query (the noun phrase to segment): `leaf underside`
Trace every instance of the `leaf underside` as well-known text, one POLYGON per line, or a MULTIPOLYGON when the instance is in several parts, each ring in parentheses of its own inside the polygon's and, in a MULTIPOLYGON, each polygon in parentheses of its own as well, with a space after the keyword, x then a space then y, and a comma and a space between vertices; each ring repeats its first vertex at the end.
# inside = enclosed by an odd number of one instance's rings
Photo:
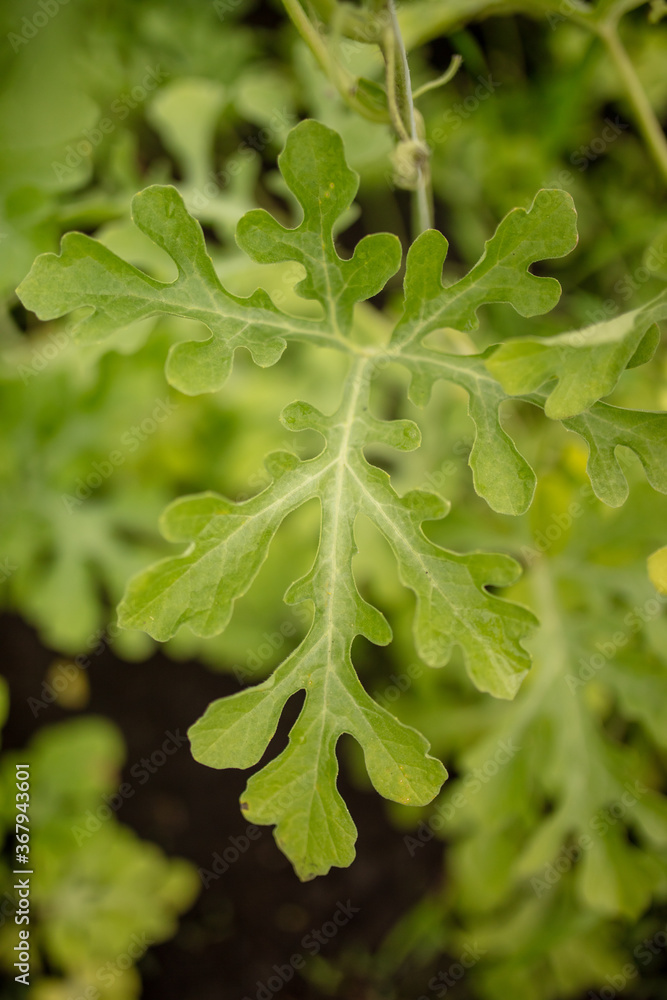
POLYGON ((369 408, 370 383, 388 362, 400 362, 411 372, 410 398, 422 405, 440 378, 465 388, 476 435, 470 458, 476 491, 499 513, 520 515, 531 504, 536 474, 501 425, 498 407, 514 395, 541 407, 589 443, 589 473, 597 496, 614 506, 624 501, 628 488, 615 456, 617 444, 636 450, 654 487, 667 493, 664 415, 621 410, 598 400, 612 390, 625 367, 647 360, 655 346, 655 322, 664 315, 662 299, 588 333, 514 340, 469 357, 426 347, 426 336, 441 329, 475 331, 481 306, 502 301, 526 318, 547 312, 559 301, 559 282, 530 273, 534 262, 566 255, 576 243, 576 216, 570 197, 562 190, 541 190, 528 210, 515 209, 502 221, 470 274, 446 287, 441 279, 448 241, 433 229, 421 235, 407 253, 404 310, 387 345, 376 350, 359 348, 352 335, 355 305, 376 295, 401 266, 400 242, 388 233, 365 237, 346 261, 335 250, 333 227, 355 198, 359 179, 346 165, 341 139, 324 125, 309 120, 292 129, 279 162, 283 176, 304 210, 301 224, 289 230, 262 209, 248 212, 237 226, 238 245, 257 263, 298 262, 306 272, 297 293, 321 307, 320 320, 287 316, 261 289, 246 299, 228 293, 217 277, 200 228, 173 187, 151 186, 133 199, 134 223, 173 258, 179 275, 173 283, 155 281, 81 233, 64 236, 60 255, 42 255, 18 290, 24 304, 46 320, 84 306, 90 313, 75 328, 79 340, 101 340, 139 318, 166 313, 201 320, 211 332, 208 340, 182 342, 171 348, 166 370, 169 383, 186 394, 220 389, 231 370, 235 349, 245 347, 259 366, 274 365, 290 341, 310 342, 348 353, 351 366, 335 412, 326 415, 304 401, 290 404, 280 418, 289 430, 315 429, 325 442, 319 455, 305 461, 286 451, 267 456, 270 485, 252 499, 236 503, 212 492, 181 498, 165 510, 161 529, 168 540, 187 544, 184 551, 145 570, 132 580, 118 611, 120 624, 167 641, 183 624, 202 637, 221 633, 231 618, 235 601, 249 590, 285 517, 316 498, 321 510, 320 538, 310 571, 287 589, 286 603, 307 602, 312 609, 312 626, 301 643, 264 683, 212 703, 190 732, 194 757, 208 766, 250 768, 258 763, 276 730, 285 702, 301 690, 306 698, 285 750, 250 779, 241 805, 251 822, 276 825, 275 837, 303 880, 352 863, 356 829, 337 788, 336 741, 346 732, 360 742, 373 786, 390 800, 421 806, 434 799, 447 773, 430 755, 426 739, 378 705, 364 690, 350 658, 353 639, 360 634, 379 646, 392 640, 385 616, 361 598, 353 574, 355 516, 361 512, 375 524, 392 548, 402 583, 415 594, 414 639, 419 656, 432 667, 443 667, 458 645, 475 686, 500 698, 513 698, 530 665, 523 642, 537 623, 530 611, 489 591, 515 582, 519 564, 504 554, 448 551, 426 538, 422 523, 444 517, 449 507, 439 496, 417 490, 399 497, 387 474, 367 462, 363 449, 379 442, 404 452, 420 446, 420 430, 412 420, 379 420, 369 408))

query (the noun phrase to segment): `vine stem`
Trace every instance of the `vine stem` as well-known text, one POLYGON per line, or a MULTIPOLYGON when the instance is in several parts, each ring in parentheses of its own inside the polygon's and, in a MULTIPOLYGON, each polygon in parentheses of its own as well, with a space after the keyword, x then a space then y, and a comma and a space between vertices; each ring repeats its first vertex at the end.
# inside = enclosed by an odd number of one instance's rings
POLYGON ((632 62, 618 35, 616 22, 608 22, 598 26, 596 31, 605 45, 623 83, 628 100, 633 110, 639 128, 663 180, 667 183, 667 139, 654 112, 632 62))
POLYGON ((341 96, 348 106, 364 117, 372 121, 384 121, 383 116, 378 117, 372 114, 367 107, 356 98, 356 88, 354 79, 347 71, 334 60, 316 28, 312 23, 298 0, 282 0, 284 8, 298 32, 309 48, 322 69, 336 88, 341 96))
MULTIPOLYGON (((393 38, 396 49, 400 71, 396 74, 397 94, 410 138, 415 142, 419 140, 408 59, 395 7, 394 0, 387 0, 387 9, 390 15, 393 38)), ((425 165, 419 169, 419 180, 414 193, 413 220, 414 237, 433 226, 432 200, 430 186, 429 166, 425 165)))

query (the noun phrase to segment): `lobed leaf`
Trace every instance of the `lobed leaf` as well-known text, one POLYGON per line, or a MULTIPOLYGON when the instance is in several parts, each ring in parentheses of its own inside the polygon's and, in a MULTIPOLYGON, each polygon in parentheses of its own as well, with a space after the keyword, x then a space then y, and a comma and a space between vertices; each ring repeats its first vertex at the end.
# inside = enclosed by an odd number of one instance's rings
POLYGON ((484 360, 489 354, 466 356, 445 354, 418 345, 408 353, 401 354, 401 361, 409 367, 413 376, 409 396, 418 404, 428 400, 433 383, 440 378, 455 383, 467 391, 469 398, 469 414, 475 426, 475 437, 469 459, 475 489, 496 512, 517 515, 524 513, 530 505, 535 491, 536 477, 532 468, 502 427, 499 416, 499 407, 508 397, 500 385, 487 371, 484 360))
POLYGON ((667 413, 627 410, 598 401, 587 412, 563 421, 564 426, 582 436, 587 442, 589 449, 587 471, 596 496, 611 507, 621 506, 627 498, 629 490, 625 476, 616 456, 616 448, 620 445, 630 448, 640 459, 652 487, 663 494, 667 493, 667 413))
POLYGON ((509 395, 521 395, 535 391, 554 378, 558 380, 554 388, 549 388, 544 410, 549 418, 564 420, 585 411, 597 401, 613 391, 624 369, 649 361, 657 346, 659 335, 655 324, 667 316, 667 290, 642 307, 586 328, 546 338, 526 337, 505 342, 485 361, 489 372, 498 380, 509 395))
POLYGON ((529 210, 516 208, 507 215, 485 246, 483 256, 467 275, 445 289, 442 284, 442 268, 448 248, 446 237, 431 229, 417 238, 410 249, 406 266, 404 312, 391 340, 400 345, 420 339, 432 330, 450 327, 461 330, 472 330, 478 326, 477 311, 484 304, 501 301, 512 305, 520 315, 527 317, 549 312, 560 298, 560 285, 554 278, 534 276, 529 270, 530 265, 538 261, 564 256, 577 245, 576 212, 570 195, 560 189, 543 189, 537 193, 529 210))
POLYGON ((533 316, 549 311, 559 300, 560 286, 556 279, 534 276, 528 268, 537 261, 566 255, 577 244, 576 215, 571 197, 561 189, 539 191, 528 211, 518 208, 509 213, 486 244, 482 257, 466 276, 448 287, 442 285, 442 271, 448 248, 447 239, 433 229, 422 234, 409 249, 406 266, 404 311, 393 334, 392 347, 413 375, 410 396, 417 404, 427 401, 434 381, 442 378, 458 384, 469 393, 469 413, 475 424, 476 436, 469 460, 476 491, 498 512, 515 515, 525 512, 531 503, 536 483, 534 472, 499 423, 498 408, 507 395, 485 367, 487 354, 471 357, 439 353, 423 345, 424 338, 436 329, 453 328, 466 332, 478 326, 477 312, 482 305, 495 302, 509 303, 521 316, 533 316))
POLYGON ((288 230, 262 209, 249 211, 239 222, 236 239, 239 245, 253 260, 264 264, 294 261, 304 266, 307 276, 296 287, 301 297, 317 301, 322 305, 326 323, 336 336, 349 335, 354 304, 376 295, 397 271, 401 262, 401 246, 397 237, 390 234, 376 234, 363 237, 350 260, 341 260, 334 247, 333 226, 352 203, 358 189, 359 177, 346 165, 342 141, 338 134, 312 121, 300 124, 290 132, 284 150, 277 160, 286 183, 303 208, 303 220, 297 228, 288 230))
POLYGON ((367 463, 362 448, 379 440, 405 450, 419 445, 419 431, 411 421, 379 421, 368 411, 369 361, 357 362, 337 412, 328 417, 306 403, 290 404, 282 419, 292 431, 311 427, 324 435, 326 443, 318 457, 304 462, 286 453, 271 457, 272 482, 260 495, 239 504, 209 493, 184 499, 169 507, 162 522, 167 538, 191 542, 184 554, 161 562, 136 577, 118 611, 121 626, 144 629, 163 641, 185 623, 201 636, 219 633, 229 619, 234 601, 247 591, 266 556, 269 545, 283 518, 313 497, 321 504, 321 540, 310 572, 287 590, 287 603, 309 601, 314 610, 311 628, 301 644, 264 684, 212 704, 190 733, 195 758, 212 767, 250 767, 258 762, 275 732, 284 704, 296 691, 306 691, 306 699, 285 751, 249 781, 243 804, 252 822, 276 824, 276 838, 303 879, 327 872, 331 866, 349 864, 354 854, 355 827, 336 788, 336 743, 342 733, 349 733, 362 745, 370 778, 380 794, 403 803, 424 804, 434 798, 446 773, 439 762, 428 756, 424 737, 397 721, 367 695, 357 677, 349 654, 354 637, 361 634, 378 645, 389 642, 392 634, 382 614, 360 597, 352 571, 355 518, 361 512, 372 518, 394 549, 403 583, 417 594, 415 637, 420 654, 431 666, 445 665, 455 644, 462 648, 471 677, 479 687, 503 698, 513 696, 530 663, 521 642, 536 623, 529 611, 486 592, 486 586, 505 586, 514 581, 519 567, 509 557, 477 553, 458 555, 429 542, 420 527, 424 520, 442 517, 448 509, 440 498, 416 491, 399 498, 385 473, 367 463))
POLYGON ((184 393, 193 394, 221 387, 229 373, 235 348, 247 347, 256 363, 265 366, 277 362, 285 347, 284 333, 307 332, 308 323, 289 325, 264 292, 258 292, 246 300, 230 294, 221 286, 207 252, 201 227, 187 212, 180 194, 171 186, 152 186, 135 196, 132 203, 133 219, 138 228, 170 255, 178 269, 178 278, 170 284, 155 280, 116 256, 95 240, 78 233, 68 233, 63 237, 60 255, 45 254, 37 258, 31 270, 17 290, 24 304, 44 320, 54 319, 81 307, 92 307, 92 312, 73 327, 79 341, 99 341, 132 322, 160 313, 172 314, 203 322, 211 330, 212 338, 175 345, 171 350, 166 373, 171 384, 184 393))
POLYGON ((427 345, 425 337, 440 329, 475 330, 483 304, 504 301, 525 317, 552 309, 561 293, 558 281, 530 273, 535 262, 564 255, 576 244, 576 216, 570 197, 561 190, 540 190, 528 210, 515 209, 500 224, 471 272, 447 287, 441 278, 448 242, 434 230, 421 235, 407 257, 403 313, 386 348, 360 347, 353 336, 354 306, 378 293, 401 264, 397 238, 384 234, 363 238, 349 259, 339 257, 334 240, 335 227, 357 192, 358 178, 346 165, 341 138, 321 124, 306 120, 290 133, 279 163, 286 182, 303 210, 301 223, 289 229, 260 209, 247 213, 237 227, 238 245, 258 263, 297 262, 305 271, 296 291, 321 307, 321 319, 305 320, 283 314, 262 290, 242 299, 224 290, 207 255, 203 235, 173 187, 149 187, 132 203, 136 225, 175 260, 179 275, 173 283, 158 282, 79 233, 64 237, 61 254, 40 257, 19 290, 24 303, 46 319, 83 307, 93 311, 77 325, 79 338, 98 339, 137 319, 162 312, 198 319, 212 332, 208 341, 176 344, 167 360, 168 379, 183 392, 194 393, 219 388, 230 370, 236 347, 245 347, 260 366, 273 365, 291 338, 335 348, 350 354, 350 369, 337 411, 327 416, 307 402, 294 402, 283 411, 282 421, 289 430, 315 429, 325 441, 320 454, 305 461, 286 451, 267 456, 270 485, 251 499, 237 503, 211 492, 183 498, 168 506, 160 523, 166 539, 186 544, 185 551, 149 567, 132 580, 118 611, 120 624, 166 641, 184 625, 204 638, 221 632, 258 575, 283 520, 314 498, 320 505, 321 535, 310 571, 290 586, 284 600, 312 607, 312 625, 302 642, 264 683, 213 703, 190 731, 194 757, 212 767, 254 767, 273 738, 287 699, 302 691, 306 696, 284 752, 251 777, 241 807, 253 822, 275 824, 275 836, 303 879, 352 862, 356 829, 337 788, 337 742, 347 732, 361 745, 373 786, 388 799, 422 806, 435 796, 446 774, 422 736, 372 701, 357 677, 350 653, 359 634, 379 646, 391 641, 391 629, 380 611, 361 598, 353 573, 356 515, 368 516, 390 544, 402 583, 415 594, 414 639, 419 656, 432 667, 444 666, 458 646, 473 684, 499 698, 513 698, 530 664, 523 642, 536 624, 531 612, 490 592, 513 584, 520 567, 506 555, 481 552, 457 553, 433 543, 423 531, 423 522, 444 517, 449 507, 441 498, 418 490, 399 497, 387 474, 367 461, 363 449, 380 442, 404 452, 420 446, 420 431, 411 420, 379 420, 370 410, 370 383, 385 363, 398 362, 411 371, 411 398, 422 404, 439 378, 465 388, 476 433, 470 459, 476 489, 495 510, 518 515, 531 504, 536 476, 500 423, 499 405, 512 394, 536 403, 588 440, 589 470, 597 494, 608 503, 621 503, 628 489, 614 454, 619 444, 637 452, 654 487, 665 490, 664 415, 636 413, 598 403, 628 365, 643 363, 656 345, 652 326, 665 312, 665 298, 594 329, 547 339, 525 338, 469 356, 446 354, 427 345), (555 376, 557 388, 527 396, 555 376))
POLYGON ((236 348, 248 348, 256 364, 269 367, 279 359, 289 338, 336 346, 349 332, 353 303, 377 293, 400 265, 400 243, 394 235, 382 234, 362 239, 350 261, 340 260, 333 246, 332 225, 352 202, 359 179, 346 165, 339 136, 318 122, 305 121, 292 131, 281 159, 286 178, 304 207, 304 222, 295 230, 285 230, 266 213, 250 211, 239 224, 239 240, 258 261, 295 260, 305 265, 308 275, 298 288, 304 297, 319 299, 325 308, 325 323, 295 318, 282 313, 261 289, 246 299, 225 291, 214 270, 199 223, 188 214, 181 196, 172 186, 151 186, 133 198, 132 211, 135 225, 171 257, 178 269, 178 278, 172 283, 159 282, 127 263, 92 238, 71 232, 62 239, 61 253, 40 255, 17 291, 24 305, 44 320, 55 319, 83 306, 93 311, 73 328, 79 341, 100 341, 136 320, 162 313, 198 320, 208 327, 212 336, 204 341, 190 341, 172 346, 167 365, 167 379, 177 390, 192 395, 221 388, 229 374, 236 348))

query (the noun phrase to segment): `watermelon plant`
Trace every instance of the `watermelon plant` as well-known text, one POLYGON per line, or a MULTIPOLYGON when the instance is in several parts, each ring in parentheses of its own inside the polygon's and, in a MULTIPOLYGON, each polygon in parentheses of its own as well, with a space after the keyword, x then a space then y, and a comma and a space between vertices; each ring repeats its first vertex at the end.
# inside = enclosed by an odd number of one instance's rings
MULTIPOLYGON (((291 432, 315 431, 325 443, 311 458, 283 450, 266 457, 271 484, 242 503, 208 491, 174 501, 161 518, 163 535, 188 547, 134 577, 119 608, 119 623, 165 642, 184 624, 204 638, 221 632, 256 577, 282 520, 313 498, 320 502, 320 531, 312 566, 285 594, 287 604, 309 602, 314 614, 306 637, 265 682, 212 704, 190 733, 195 758, 212 767, 252 767, 263 756, 288 697, 303 689, 307 697, 286 749, 250 781, 241 805, 251 822, 275 824, 276 838, 302 878, 311 878, 354 859, 355 826, 336 789, 336 743, 347 732, 361 744, 372 783, 387 799, 420 806, 434 799, 446 774, 441 764, 428 755, 425 739, 369 698, 354 669, 350 647, 358 634, 381 646, 392 640, 388 621, 359 591, 353 569, 356 518, 361 514, 378 527, 397 559, 400 581, 415 594, 415 646, 425 664, 442 668, 459 645, 474 685, 496 697, 513 698, 530 662, 523 642, 537 623, 528 609, 491 591, 514 583, 520 566, 506 553, 452 551, 431 541, 422 526, 448 512, 443 497, 422 490, 397 494, 389 475, 364 452, 380 445, 404 452, 419 447, 421 432, 415 420, 391 419, 371 397, 371 388, 391 364, 403 365, 410 372, 410 399, 424 405, 437 381, 448 380, 466 390, 476 433, 469 459, 476 491, 499 514, 524 514, 535 492, 535 473, 500 423, 498 409, 508 397, 525 400, 582 437, 590 448, 589 473, 595 496, 614 506, 624 502, 628 486, 614 451, 620 444, 636 452, 653 487, 667 493, 667 415, 603 403, 626 370, 650 361, 658 342, 657 322, 667 317, 667 291, 630 312, 555 336, 523 335, 480 349, 474 342, 478 310, 489 303, 503 303, 526 318, 553 310, 561 292, 557 280, 530 271, 538 263, 563 256, 576 246, 576 212, 569 194, 557 189, 540 190, 529 207, 510 211, 487 242, 477 264, 459 280, 441 279, 448 240, 429 224, 428 147, 420 135, 403 39, 392 3, 374 10, 350 12, 352 36, 378 41, 386 64, 385 88, 339 81, 339 68, 299 4, 287 7, 320 58, 361 112, 386 118, 397 131, 396 180, 415 191, 416 237, 406 255, 403 304, 395 322, 387 315, 355 322, 355 307, 377 296, 401 266, 401 243, 394 234, 366 235, 346 260, 335 250, 334 229, 355 198, 359 179, 347 165, 340 136, 316 120, 303 121, 290 132, 278 166, 303 218, 296 227, 284 226, 262 208, 242 215, 235 233, 238 246, 259 264, 295 263, 305 272, 295 291, 319 307, 319 315, 298 319, 281 310, 261 288, 246 299, 227 292, 215 273, 202 233, 175 187, 151 186, 132 200, 135 225, 171 257, 179 274, 174 282, 156 281, 90 238, 74 233, 64 238, 60 254, 40 257, 18 289, 22 303, 46 321, 88 306, 74 333, 81 342, 98 342, 129 324, 161 313, 197 320, 211 331, 208 339, 179 342, 170 349, 165 374, 172 387, 188 395, 219 391, 229 376, 235 351, 244 347, 258 366, 269 369, 294 341, 345 355, 336 407, 327 413, 302 400, 286 406, 279 418, 291 432), (465 350, 443 350, 428 339, 442 330, 468 336, 465 350)), ((648 136, 655 120, 643 101, 641 121, 648 136)), ((593 22, 611 32, 616 10, 593 22)), ((345 30, 339 17, 331 12, 334 33, 345 30)))
MULTIPOLYGON (((343 971, 395 982, 403 965, 471 954, 475 995, 546 1000, 631 979, 623 964, 640 969, 633 927, 655 936, 651 904, 667 899, 667 802, 665 798, 665 516, 667 424, 662 323, 667 317, 664 193, 667 173, 664 5, 540 0, 494 3, 285 1, 275 34, 246 36, 242 4, 218 4, 159 33, 147 13, 133 60, 159 86, 135 104, 132 130, 112 110, 108 137, 64 173, 34 179, 46 227, 10 211, 25 261, 43 249, 16 288, 35 340, 9 332, 3 358, 3 420, 28 447, 7 448, 4 594, 56 649, 75 657, 98 628, 120 655, 141 660, 159 643, 177 660, 195 656, 236 675, 242 686, 187 723, 193 756, 207 767, 254 769, 239 805, 248 823, 268 826, 303 882, 354 862, 357 830, 339 788, 339 757, 355 782, 379 792, 405 846, 406 866, 435 837, 447 839, 447 884, 403 916, 374 957, 347 956, 343 971), (292 696, 301 704, 285 747, 272 742, 292 696), (213 30, 228 55, 214 67, 206 41, 213 30), (53 457, 43 466, 33 460, 39 445, 53 457), (183 62, 181 36, 194 54, 183 62)), ((445 968, 420 986, 429 998, 450 987, 445 968)))

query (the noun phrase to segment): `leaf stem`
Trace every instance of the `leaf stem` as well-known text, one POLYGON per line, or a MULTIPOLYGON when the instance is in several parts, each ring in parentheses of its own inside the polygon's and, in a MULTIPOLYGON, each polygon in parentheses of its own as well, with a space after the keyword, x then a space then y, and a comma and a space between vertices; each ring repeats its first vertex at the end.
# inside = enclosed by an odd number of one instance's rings
MULTIPOLYGON (((402 132, 407 131, 409 138, 416 143, 421 139, 418 133, 407 54, 396 12, 394 0, 386 0, 391 21, 390 38, 387 45, 387 62, 388 72, 391 63, 394 74, 393 86, 388 85, 389 107, 395 101, 400 112, 400 119, 404 128, 398 134, 403 139, 402 132)), ((432 227, 433 219, 432 194, 428 164, 423 163, 418 170, 418 182, 414 191, 413 204, 413 234, 415 238, 422 232, 432 227)))
POLYGON ((398 56, 396 80, 396 95, 411 138, 417 139, 416 122, 412 94, 410 73, 407 55, 396 12, 394 0, 387 0, 387 7, 391 20, 391 30, 396 52, 398 56))
POLYGON ((401 109, 397 100, 398 86, 396 72, 396 54, 393 36, 390 32, 383 47, 386 69, 387 97, 391 120, 394 128, 401 141, 406 142, 410 140, 411 136, 406 127, 401 109))
POLYGON ((618 35, 617 23, 614 19, 596 26, 595 31, 604 43, 622 82, 629 102, 631 106, 639 128, 663 180, 667 183, 667 140, 634 67, 618 35))
POLYGON ((308 46, 321 68, 336 88, 341 96, 348 106, 367 119, 376 122, 386 121, 386 117, 381 114, 375 114, 362 102, 356 98, 357 83, 354 77, 336 62, 316 28, 310 20, 298 0, 282 0, 283 5, 292 22, 303 39, 308 46))
POLYGON ((451 81, 458 71, 463 61, 461 55, 456 54, 452 57, 448 69, 439 77, 426 83, 413 92, 413 102, 424 94, 440 87, 451 81))

